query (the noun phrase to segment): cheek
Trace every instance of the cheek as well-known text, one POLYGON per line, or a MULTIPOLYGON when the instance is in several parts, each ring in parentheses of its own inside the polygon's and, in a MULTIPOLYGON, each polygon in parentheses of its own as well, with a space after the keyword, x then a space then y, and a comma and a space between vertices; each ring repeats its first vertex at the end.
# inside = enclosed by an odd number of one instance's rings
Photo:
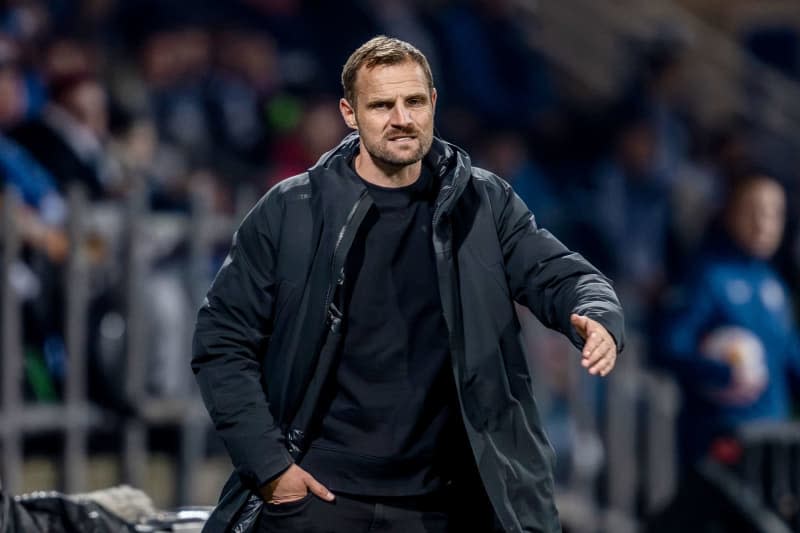
POLYGON ((420 118, 420 123, 422 124, 429 125, 433 123, 433 115, 431 111, 426 111, 420 118))
POLYGON ((782 222, 778 221, 773 221, 768 227, 768 233, 771 237, 777 241, 781 239, 783 232, 783 226, 782 222))
POLYGON ((383 133, 385 121, 377 118, 374 118, 365 122, 364 126, 365 131, 369 132, 374 136, 379 136, 383 133))

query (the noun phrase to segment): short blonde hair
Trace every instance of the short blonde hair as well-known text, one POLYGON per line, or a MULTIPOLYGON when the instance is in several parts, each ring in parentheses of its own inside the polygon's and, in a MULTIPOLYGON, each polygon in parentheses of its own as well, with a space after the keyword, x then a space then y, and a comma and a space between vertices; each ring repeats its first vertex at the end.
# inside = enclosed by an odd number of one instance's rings
POLYGON ((433 90, 433 78, 429 64, 425 56, 415 47, 409 43, 395 38, 379 35, 366 42, 352 53, 343 67, 341 78, 345 99, 352 104, 355 104, 355 85, 358 72, 362 66, 370 69, 380 65, 396 65, 410 60, 415 62, 421 66, 428 82, 429 90, 433 90))

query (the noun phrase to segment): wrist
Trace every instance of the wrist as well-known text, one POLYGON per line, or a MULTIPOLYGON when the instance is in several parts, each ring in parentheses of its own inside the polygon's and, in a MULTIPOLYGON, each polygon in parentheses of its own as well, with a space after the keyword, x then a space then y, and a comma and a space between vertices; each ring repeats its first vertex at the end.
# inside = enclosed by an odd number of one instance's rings
POLYGON ((258 491, 262 494, 267 493, 271 495, 272 492, 282 476, 295 464, 293 462, 287 466, 268 479, 258 487, 258 491))

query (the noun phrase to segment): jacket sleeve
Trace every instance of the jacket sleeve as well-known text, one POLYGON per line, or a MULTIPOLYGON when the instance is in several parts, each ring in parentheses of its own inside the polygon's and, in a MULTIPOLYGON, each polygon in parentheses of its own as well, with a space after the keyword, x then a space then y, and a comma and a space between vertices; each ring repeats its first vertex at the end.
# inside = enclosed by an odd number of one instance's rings
POLYGON ((244 220, 234 235, 230 252, 216 276, 198 313, 193 340, 192 367, 204 401, 217 431, 224 443, 235 467, 244 484, 251 488, 258 487, 274 478, 291 465, 292 459, 285 447, 282 435, 270 411, 263 383, 259 358, 266 348, 270 333, 275 287, 273 271, 277 252, 270 226, 277 227, 278 219, 270 225, 271 214, 263 198, 244 220))
POLYGON ((624 344, 624 319, 621 306, 610 281, 578 253, 572 252, 546 230, 537 227, 534 216, 506 182, 501 182, 500 209, 495 208, 495 217, 507 275, 514 300, 530 309, 545 326, 565 334, 577 348, 583 348, 584 342, 570 322, 571 312, 587 316, 602 324, 614 338, 618 351, 622 351, 624 344))

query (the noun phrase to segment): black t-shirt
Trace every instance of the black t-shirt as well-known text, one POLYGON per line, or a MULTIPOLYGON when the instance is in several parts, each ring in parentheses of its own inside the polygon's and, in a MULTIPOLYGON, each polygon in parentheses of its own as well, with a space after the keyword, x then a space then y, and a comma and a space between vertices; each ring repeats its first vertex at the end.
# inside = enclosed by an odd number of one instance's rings
MULTIPOLYGON (((319 435, 300 464, 334 492, 381 496, 419 495, 439 489, 449 476, 448 460, 453 458, 452 439, 464 440, 459 416, 455 416, 455 395, 449 351, 448 333, 441 307, 431 229, 437 185, 431 172, 423 167, 420 178, 412 185, 400 188, 385 188, 364 182, 376 205, 368 214, 348 255, 344 295, 345 325, 342 354, 337 368, 331 401, 323 416, 319 435)), ((348 166, 349 179, 364 181, 348 166)))

